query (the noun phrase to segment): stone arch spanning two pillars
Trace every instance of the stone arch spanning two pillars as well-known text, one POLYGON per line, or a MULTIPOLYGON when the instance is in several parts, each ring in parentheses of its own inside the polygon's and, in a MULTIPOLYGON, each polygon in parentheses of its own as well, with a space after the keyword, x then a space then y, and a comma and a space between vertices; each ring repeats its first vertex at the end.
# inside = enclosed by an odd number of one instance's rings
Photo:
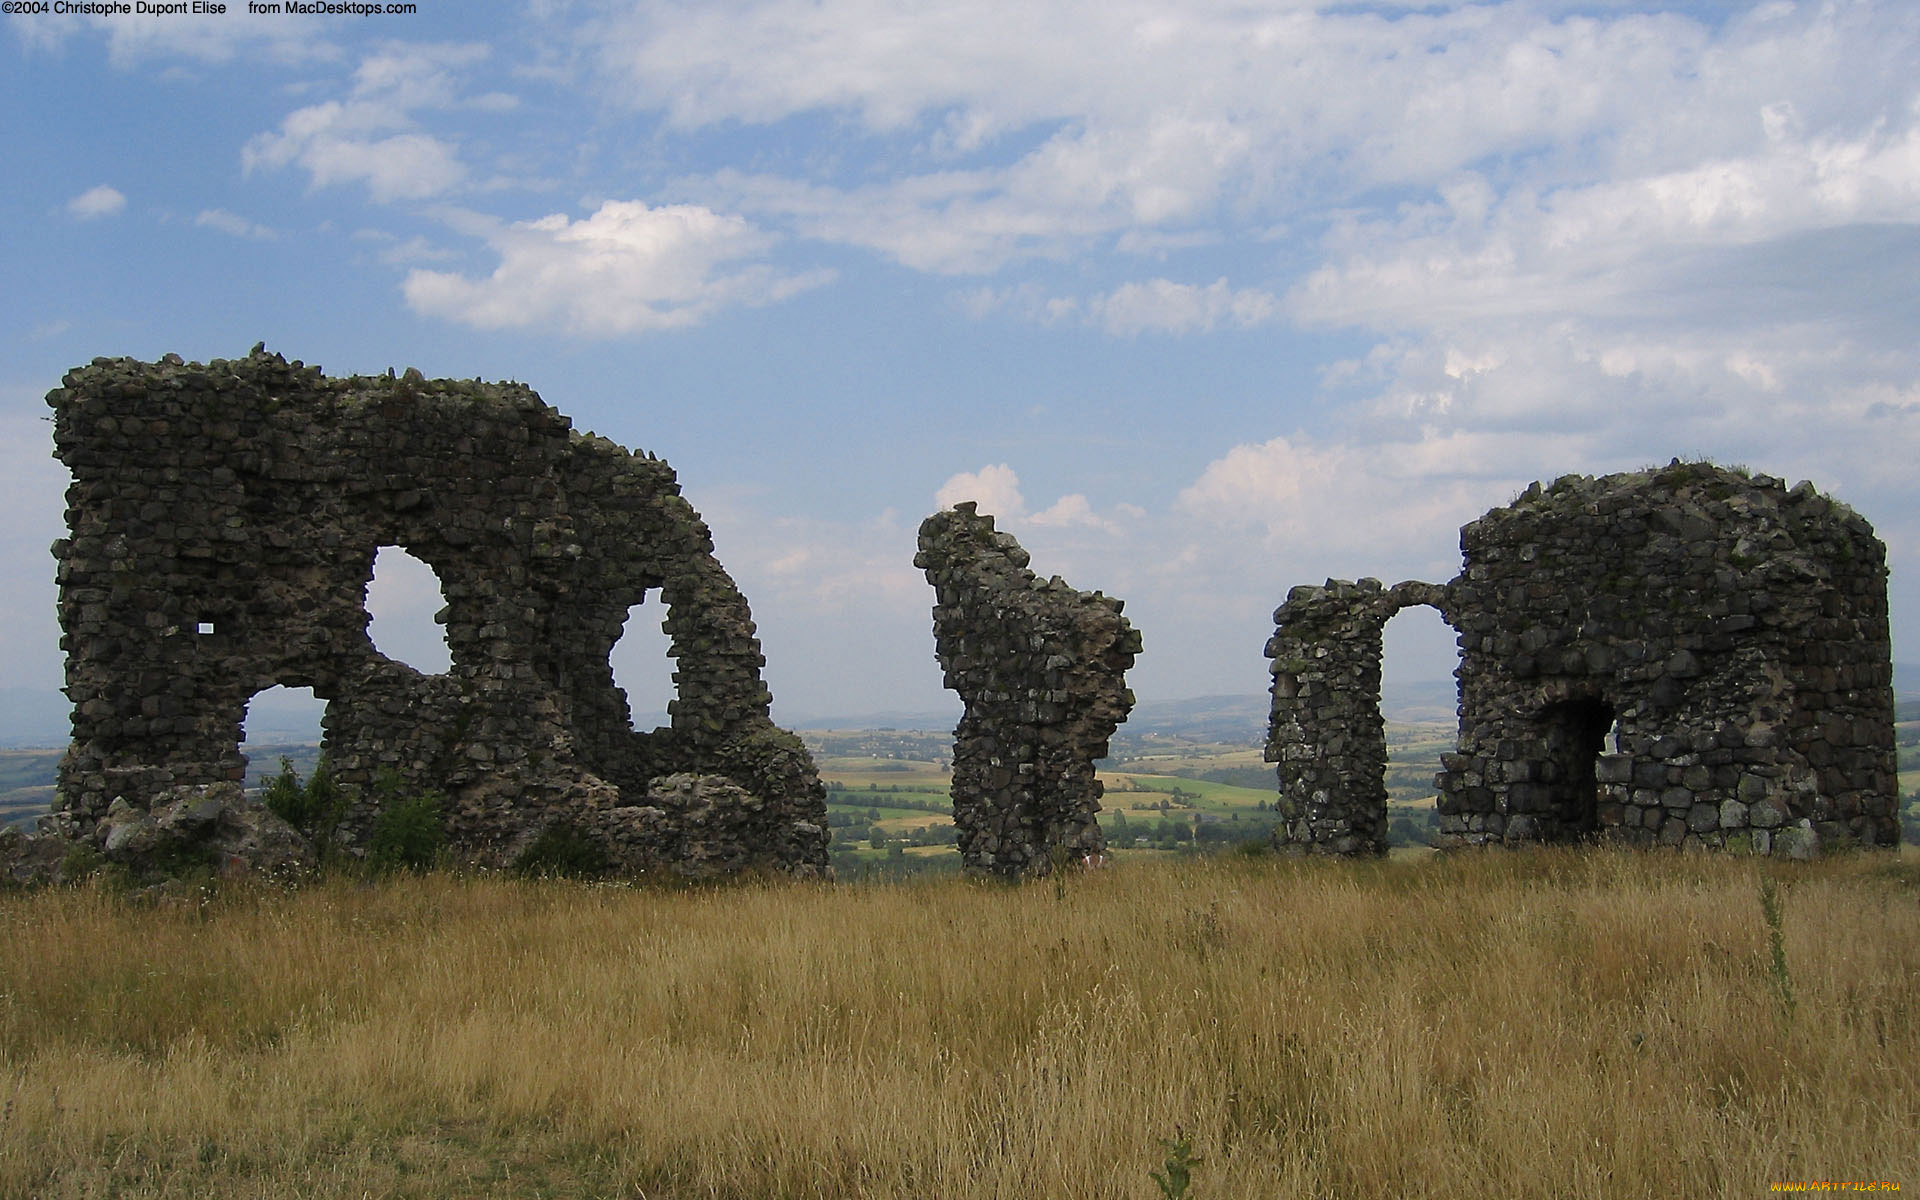
POLYGON ((1295 586, 1275 614, 1276 632, 1265 648, 1273 678, 1267 761, 1278 763, 1280 787, 1276 841, 1284 847, 1339 854, 1380 854, 1387 848, 1386 740, 1380 702, 1384 625, 1405 607, 1432 606, 1451 624, 1446 587, 1411 580, 1388 588, 1375 578, 1353 582, 1329 579, 1323 586, 1295 586))
POLYGON ((1791 488, 1772 476, 1676 460, 1664 468, 1599 478, 1567 475, 1462 528, 1462 572, 1446 585, 1337 581, 1295 589, 1275 614, 1277 630, 1267 649, 1274 677, 1268 758, 1279 763, 1280 846, 1341 855, 1385 852, 1384 726, 1378 709, 1383 626, 1400 609, 1423 603, 1438 608, 1459 639, 1459 741, 1435 779, 1442 845, 1524 844, 1601 837, 1629 843, 1803 858, 1839 845, 1893 846, 1899 841, 1885 549, 1866 520, 1803 482, 1791 488))

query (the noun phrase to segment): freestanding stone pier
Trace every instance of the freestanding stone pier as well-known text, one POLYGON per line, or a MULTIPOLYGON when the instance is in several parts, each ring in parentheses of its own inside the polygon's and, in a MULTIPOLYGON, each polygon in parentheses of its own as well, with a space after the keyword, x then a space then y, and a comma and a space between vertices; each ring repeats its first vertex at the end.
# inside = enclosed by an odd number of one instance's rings
POLYGON ((1121 615, 1121 600, 1074 590, 1057 576, 1045 581, 1026 568, 1030 558, 1011 535, 995 531, 993 519, 968 502, 929 517, 920 526, 916 562, 937 592, 933 615, 937 654, 948 686, 960 694, 967 708, 955 732, 952 796, 961 853, 968 870, 1011 877, 1048 874, 1059 861, 1078 861, 1105 849, 1097 818, 1102 786, 1095 776, 1094 761, 1107 755, 1109 738, 1134 704, 1123 677, 1141 648, 1140 636, 1121 615))
POLYGON ((1267 760, 1280 763, 1281 793, 1275 804, 1281 819, 1276 835, 1286 844, 1339 854, 1384 853, 1387 846, 1386 737, 1379 704, 1384 624, 1401 609, 1418 603, 1446 609, 1446 589, 1412 581, 1386 590, 1378 580, 1363 579, 1355 583, 1331 580, 1323 587, 1297 586, 1275 614, 1276 632, 1267 647, 1273 677, 1267 760))
POLYGON ((1773 477, 1678 460, 1663 469, 1601 478, 1567 476, 1483 517, 1462 530, 1463 572, 1447 585, 1330 582, 1294 591, 1276 613, 1269 757, 1280 764, 1280 845, 1324 853, 1384 852, 1384 745, 1378 708, 1380 631, 1386 619, 1410 602, 1437 606, 1459 634, 1460 744, 1436 779, 1441 834, 1446 844, 1557 842, 1600 836, 1632 843, 1803 857, 1837 846, 1896 846, 1899 835, 1885 551, 1865 519, 1804 483, 1790 489, 1773 477))

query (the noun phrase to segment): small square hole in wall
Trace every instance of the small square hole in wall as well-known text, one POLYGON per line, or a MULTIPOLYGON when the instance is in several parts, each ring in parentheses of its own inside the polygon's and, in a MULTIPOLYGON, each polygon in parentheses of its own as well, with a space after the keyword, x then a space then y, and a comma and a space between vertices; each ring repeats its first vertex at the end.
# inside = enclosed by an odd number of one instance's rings
POLYGON ((215 627, 213 622, 209 621, 199 621, 196 627, 196 633, 200 635, 209 635, 215 633, 215 627))

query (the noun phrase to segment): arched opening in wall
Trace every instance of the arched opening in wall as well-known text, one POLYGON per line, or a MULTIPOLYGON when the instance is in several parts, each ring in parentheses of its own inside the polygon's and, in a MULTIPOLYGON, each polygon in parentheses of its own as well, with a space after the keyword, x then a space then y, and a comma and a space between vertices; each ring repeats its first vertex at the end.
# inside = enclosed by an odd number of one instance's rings
POLYGON ((431 567, 399 546, 381 546, 375 553, 372 578, 366 589, 365 606, 370 618, 367 633, 377 651, 424 674, 441 674, 450 670, 452 660, 444 628, 434 618, 447 605, 440 580, 431 567))
POLYGON ((1548 792, 1544 810, 1553 824, 1546 833, 1552 840, 1571 840, 1593 833, 1599 827, 1597 761, 1617 720, 1613 707, 1596 698, 1577 698, 1546 706, 1538 718, 1547 757, 1536 776, 1548 792))
POLYGON ((1438 832, 1434 779, 1441 767, 1441 755, 1455 750, 1458 736, 1458 685, 1454 674, 1459 662, 1456 634, 1437 610, 1422 604, 1400 610, 1383 628, 1381 713, 1386 725, 1387 759, 1385 782, 1388 798, 1388 841, 1390 849, 1419 848, 1431 845, 1438 832))
POLYGON ((661 627, 668 612, 657 591, 649 594, 642 603, 631 606, 610 658, 615 685, 626 692, 632 728, 643 731, 670 725, 668 703, 678 695, 673 677, 676 661, 671 655, 671 640, 661 627))
POLYGON ((322 734, 321 720, 327 704, 312 689, 274 686, 255 694, 247 704, 242 722, 240 752, 246 763, 246 789, 257 794, 266 781, 280 772, 282 757, 289 760, 302 781, 311 778, 319 757, 322 734))

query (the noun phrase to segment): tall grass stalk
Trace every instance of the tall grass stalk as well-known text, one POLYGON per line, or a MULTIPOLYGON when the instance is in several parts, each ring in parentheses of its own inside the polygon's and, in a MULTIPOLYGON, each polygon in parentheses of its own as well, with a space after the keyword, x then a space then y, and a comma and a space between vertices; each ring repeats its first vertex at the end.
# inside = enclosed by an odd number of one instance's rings
POLYGON ((1791 1023, 1796 1009, 1796 999, 1786 957, 1782 915, 1776 882, 1771 876, 1762 876, 1759 886, 1759 895, 1763 916, 1768 932, 1769 968, 1784 1023, 1791 1023))
POLYGON ((1879 855, 1790 868, 1710 858, 1532 851, 1374 864, 1233 859, 1115 866, 1054 886, 747 884, 717 889, 661 890, 432 873, 278 893, 227 890, 208 904, 141 908, 99 889, 0 896, 0 1196, 71 1197, 1152 1197, 1177 1133, 1206 1200, 1282 1196, 1750 1197, 1787 1178, 1920 1181, 1920 867, 1879 855), (1791 870, 1795 920, 1775 929, 1752 918, 1757 874, 1791 870), (1800 1011, 1791 1038, 1778 1036, 1769 943, 1776 936, 1793 964, 1800 1011))

